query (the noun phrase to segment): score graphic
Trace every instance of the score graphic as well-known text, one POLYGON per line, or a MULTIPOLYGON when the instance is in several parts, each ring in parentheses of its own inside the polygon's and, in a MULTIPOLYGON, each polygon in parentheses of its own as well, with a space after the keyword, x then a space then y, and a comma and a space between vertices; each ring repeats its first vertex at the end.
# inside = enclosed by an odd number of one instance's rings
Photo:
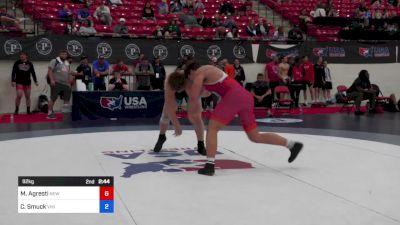
POLYGON ((18 213, 114 213, 114 185, 113 177, 18 177, 18 213))

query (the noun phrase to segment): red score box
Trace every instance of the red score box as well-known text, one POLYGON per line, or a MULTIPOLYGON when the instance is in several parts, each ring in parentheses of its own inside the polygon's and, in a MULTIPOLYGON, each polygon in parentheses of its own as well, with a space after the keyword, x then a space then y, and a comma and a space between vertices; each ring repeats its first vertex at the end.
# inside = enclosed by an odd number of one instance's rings
POLYGON ((113 187, 105 186, 100 186, 100 200, 113 200, 114 198, 114 194, 113 187))

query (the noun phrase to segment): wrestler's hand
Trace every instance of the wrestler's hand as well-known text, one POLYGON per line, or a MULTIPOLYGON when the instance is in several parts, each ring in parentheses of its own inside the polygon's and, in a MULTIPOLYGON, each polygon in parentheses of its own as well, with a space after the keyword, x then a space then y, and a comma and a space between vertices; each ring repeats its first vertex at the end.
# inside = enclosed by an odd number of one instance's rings
POLYGON ((175 130, 174 136, 180 136, 182 133, 182 128, 180 124, 177 124, 174 126, 175 130))

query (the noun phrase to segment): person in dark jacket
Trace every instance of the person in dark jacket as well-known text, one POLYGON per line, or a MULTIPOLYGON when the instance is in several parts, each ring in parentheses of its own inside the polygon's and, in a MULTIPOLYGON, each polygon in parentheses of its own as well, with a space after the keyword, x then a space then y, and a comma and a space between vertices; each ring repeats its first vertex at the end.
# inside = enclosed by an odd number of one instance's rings
POLYGON ((373 89, 369 79, 369 74, 367 70, 361 70, 358 76, 356 79, 347 91, 347 97, 351 98, 355 98, 355 105, 356 109, 355 111, 355 115, 362 115, 363 113, 360 109, 361 104, 362 100, 369 99, 370 106, 369 109, 370 114, 375 112, 375 108, 376 90, 373 89))
POLYGON ((235 75, 234 79, 243 86, 243 82, 244 82, 246 78, 245 73, 243 68, 240 64, 240 63, 239 59, 235 59, 234 62, 235 75))
POLYGON ((12 87, 16 87, 17 97, 16 95, 15 105, 16 105, 14 114, 17 115, 19 112, 19 107, 21 100, 23 94, 25 97, 27 109, 27 114, 31 114, 30 107, 31 102, 30 98, 31 90, 31 75, 37 87, 38 83, 36 75, 33 64, 29 61, 26 53, 22 52, 20 54, 20 59, 15 62, 13 66, 12 73, 12 87))

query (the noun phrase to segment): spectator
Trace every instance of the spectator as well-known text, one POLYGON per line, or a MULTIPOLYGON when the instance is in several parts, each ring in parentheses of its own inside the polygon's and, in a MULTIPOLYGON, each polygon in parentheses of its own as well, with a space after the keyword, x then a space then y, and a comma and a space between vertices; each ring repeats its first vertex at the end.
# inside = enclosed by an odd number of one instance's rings
POLYGON ((169 12, 169 8, 166 0, 162 0, 157 6, 159 15, 167 15, 169 12))
POLYGON ((108 0, 110 4, 114 7, 118 6, 119 5, 123 5, 123 4, 122 0, 108 0))
POLYGON ((288 44, 297 44, 302 41, 303 41, 303 35, 300 29, 296 24, 288 33, 288 44))
POLYGON ((315 93, 315 101, 318 102, 320 101, 320 94, 322 90, 323 86, 324 79, 325 75, 325 68, 323 64, 323 59, 322 57, 318 57, 317 63, 314 66, 314 85, 313 85, 315 93))
POLYGON ((289 87, 291 97, 294 102, 294 107, 297 108, 299 107, 299 99, 301 88, 302 90, 303 80, 302 71, 300 63, 300 59, 299 57, 295 57, 294 61, 291 65, 288 73, 290 78, 289 87))
POLYGON ((248 36, 253 37, 257 35, 256 25, 255 27, 254 22, 254 20, 252 19, 250 19, 246 29, 246 32, 248 36))
POLYGON ((311 101, 314 102, 314 87, 313 89, 314 81, 314 65, 310 62, 308 57, 307 56, 303 56, 302 61, 303 59, 303 63, 301 65, 302 70, 303 74, 303 92, 305 103, 304 101, 303 106, 307 106, 308 102, 307 101, 307 88, 308 86, 311 97, 311 101))
POLYGON ((160 25, 157 25, 156 28, 153 33, 153 36, 157 38, 162 38, 164 36, 163 31, 163 30, 160 25))
POLYGON ((127 65, 125 64, 124 63, 122 59, 119 59, 116 64, 112 67, 112 71, 113 73, 117 71, 118 72, 122 75, 120 76, 126 76, 131 75, 131 74, 127 65))
POLYGON ((151 5, 150 1, 147 1, 145 4, 145 5, 142 12, 142 18, 145 20, 155 20, 154 13, 154 11, 151 5))
POLYGON ((211 21, 207 18, 205 17, 203 12, 201 11, 199 14, 198 18, 197 19, 197 23, 204 28, 211 26, 211 21))
POLYGON ((181 3, 184 8, 188 8, 189 10, 193 10, 194 8, 194 1, 192 0, 181 0, 181 3))
POLYGON ((269 83, 264 80, 264 75, 260 72, 257 76, 257 81, 253 83, 251 91, 254 97, 254 106, 257 107, 265 107, 267 110, 267 116, 269 117, 272 115, 270 109, 271 111, 272 103, 272 93, 270 88, 268 84, 269 83))
POLYGON ((242 4, 239 8, 237 14, 237 15, 241 17, 246 16, 247 16, 247 9, 246 4, 242 4))
POLYGON ((92 82, 92 70, 90 65, 89 64, 88 57, 86 56, 82 56, 81 59, 81 64, 77 67, 76 71, 75 75, 74 73, 75 80, 82 80, 82 81, 86 86, 88 88, 90 82, 92 82))
POLYGON ((223 22, 222 26, 226 28, 231 29, 235 27, 237 27, 236 23, 232 15, 228 15, 224 22, 223 22))
POLYGON ((325 8, 327 18, 328 17, 337 17, 338 15, 338 14, 334 7, 332 0, 328 0, 328 3, 325 8))
POLYGON ((369 99, 369 112, 374 113, 375 111, 375 107, 376 91, 372 88, 369 77, 369 74, 367 70, 361 70, 358 76, 347 91, 347 97, 354 98, 355 98, 355 105, 356 109, 355 111, 355 115, 361 115, 364 113, 360 111, 361 102, 363 100, 369 99))
POLYGON ((231 1, 225 0, 221 5, 219 9, 219 13, 221 14, 228 15, 233 15, 235 12, 235 10, 233 6, 230 2, 231 1))
POLYGON ((383 11, 382 15, 382 19, 391 19, 393 17, 390 11, 389 11, 385 8, 383 11))
POLYGON ((226 38, 229 39, 238 39, 239 37, 239 32, 237 27, 234 27, 229 31, 228 32, 226 35, 226 38))
POLYGON ((113 20, 111 14, 110 10, 108 6, 106 6, 104 1, 102 1, 100 5, 100 6, 97 7, 94 13, 94 18, 96 18, 96 20, 100 20, 103 24, 107 25, 111 25, 113 20))
POLYGON ((125 20, 124 18, 120 18, 119 20, 119 24, 115 25, 115 26, 113 30, 114 33, 119 34, 128 34, 128 29, 129 29, 125 24, 125 20))
POLYGON ((61 97, 64 102, 64 107, 67 107, 70 99, 71 93, 71 82, 72 80, 70 72, 70 65, 67 59, 68 54, 66 50, 61 50, 58 57, 55 59, 51 60, 48 69, 48 77, 50 81, 51 89, 51 93, 50 100, 48 106, 48 114, 47 119, 56 119, 53 108, 54 104, 59 96, 61 97))
POLYGON ((324 81, 323 89, 325 101, 329 104, 330 104, 334 103, 331 101, 331 93, 330 93, 332 89, 332 80, 330 68, 328 67, 327 60, 325 60, 323 61, 324 69, 324 76, 325 74, 324 81))
POLYGON ((137 66, 142 63, 145 58, 145 54, 144 53, 140 53, 139 56, 139 58, 133 62, 133 68, 135 72, 137 66))
POLYGON ((216 66, 217 68, 218 64, 217 66, 218 59, 215 57, 211 57, 209 61, 209 65, 216 66))
POLYGON ((355 17, 358 18, 362 19, 365 18, 368 11, 367 6, 366 8, 366 3, 363 1, 362 0, 357 8, 356 7, 355 14, 356 14, 355 17))
POLYGON ((181 13, 182 11, 182 7, 181 3, 177 0, 174 0, 170 2, 170 13, 175 14, 181 13))
POLYGON ((91 20, 84 20, 86 21, 82 21, 82 23, 79 29, 79 33, 85 35, 89 35, 96 34, 97 32, 93 26, 92 27, 93 23, 91 20))
POLYGON ((237 82, 243 86, 243 82, 244 82, 246 78, 244 69, 243 68, 240 64, 239 58, 238 60, 237 57, 234 61, 234 66, 235 74, 234 78, 237 82))
POLYGON ((378 9, 373 13, 373 19, 382 19, 383 15, 382 11, 378 9))
POLYGON ((303 8, 300 12, 299 19, 299 24, 301 29, 305 32, 307 32, 307 24, 312 22, 312 21, 311 17, 308 16, 306 10, 304 9, 303 8))
POLYGON ((275 31, 272 39, 276 41, 285 41, 286 37, 285 39, 284 27, 283 26, 279 26, 281 27, 277 27, 279 28, 275 31))
POLYGON ((316 5, 315 9, 312 13, 311 11, 311 14, 314 18, 319 17, 326 17, 326 12, 324 7, 321 1, 319 1, 316 5))
POLYGON ((105 81, 105 79, 104 78, 109 75, 110 75, 110 66, 108 62, 108 61, 105 60, 104 56, 99 56, 97 60, 92 63, 93 70, 94 84, 94 90, 106 90, 105 81))
POLYGON ((91 19, 89 9, 89 5, 87 4, 85 4, 84 7, 78 10, 77 15, 78 22, 83 22, 83 21, 91 19))
POLYGON ((62 8, 59 11, 59 17, 61 21, 66 22, 72 22, 73 18, 73 14, 71 10, 69 9, 67 4, 64 4, 62 8))
POLYGON ((180 17, 180 18, 182 22, 185 26, 190 28, 195 27, 201 27, 197 22, 197 20, 193 13, 193 10, 189 9, 187 14, 182 14, 180 17))
POLYGON ((123 78, 122 77, 121 73, 118 71, 114 71, 113 73, 114 77, 109 81, 108 88, 109 91, 128 91, 128 85, 127 81, 123 78))
POLYGON ((136 67, 136 69, 135 73, 137 77, 138 88, 136 89, 141 90, 150 90, 151 88, 151 77, 149 76, 154 76, 154 71, 153 66, 149 63, 148 59, 144 58, 142 62, 136 67))
POLYGON ((181 34, 180 30, 176 23, 176 19, 172 19, 168 25, 164 28, 164 33, 165 37, 179 37, 181 34))
POLYGON ((265 69, 265 80, 268 82, 272 92, 272 95, 275 99, 275 87, 279 86, 280 77, 279 76, 279 61, 277 56, 273 56, 271 62, 266 64, 265 69))
POLYGON ((160 57, 156 57, 153 62, 152 66, 153 66, 155 76, 152 76, 153 79, 151 79, 151 85, 153 90, 164 90, 164 83, 166 76, 166 72, 164 66, 159 58, 160 57))
POLYGON ((20 20, 22 19, 18 19, 14 17, 11 15, 7 14, 7 11, 5 7, 0 7, 0 27, 5 26, 16 26, 14 27, 19 28, 20 20))
POLYGON ((400 1, 396 0, 388 0, 387 2, 393 6, 396 7, 400 7, 400 1))
POLYGON ((213 28, 222 27, 222 22, 219 14, 218 13, 214 15, 212 19, 212 25, 211 25, 213 28))
POLYGON ((186 65, 188 65, 193 59, 192 55, 184 55, 181 62, 178 65, 175 71, 184 71, 186 67, 186 65))
POLYGON ((198 10, 202 10, 199 12, 202 12, 205 8, 205 6, 202 2, 202 0, 197 0, 197 1, 194 6, 194 10, 197 12, 198 10))
POLYGON ((381 1, 379 0, 374 0, 371 2, 371 6, 373 9, 377 9, 381 7, 381 1))
POLYGON ((288 57, 286 56, 280 56, 279 59, 279 75, 280 81, 279 79, 280 85, 288 85, 289 81, 289 77, 288 74, 290 67, 289 63, 288 62, 288 57))
POLYGON ((30 108, 31 98, 30 100, 31 92, 31 75, 37 87, 38 85, 36 75, 33 64, 28 59, 28 55, 24 52, 19 53, 19 59, 14 63, 12 71, 12 87, 16 87, 16 93, 17 93, 15 101, 15 110, 14 114, 18 116, 19 108, 22 96, 24 95, 27 109, 27 114, 31 114, 30 108))
POLYGON ((269 30, 270 28, 267 22, 267 21, 260 17, 259 19, 259 23, 256 26, 256 32, 257 36, 268 37, 269 33, 269 30))

